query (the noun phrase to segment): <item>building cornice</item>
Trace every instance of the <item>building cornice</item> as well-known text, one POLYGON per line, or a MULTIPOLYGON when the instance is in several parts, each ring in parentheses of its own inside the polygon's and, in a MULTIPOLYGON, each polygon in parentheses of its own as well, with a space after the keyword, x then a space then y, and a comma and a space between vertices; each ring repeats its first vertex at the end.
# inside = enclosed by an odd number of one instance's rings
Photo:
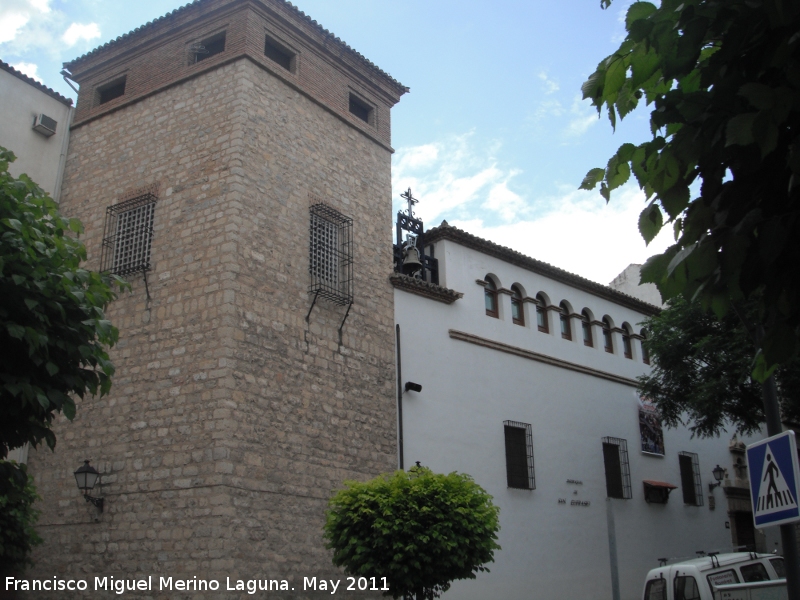
POLYGON ((393 273, 389 278, 391 283, 395 288, 441 302, 446 304, 450 304, 463 297, 462 293, 409 276, 397 273, 393 273))
MULTIPOLYGON (((398 95, 409 92, 409 88, 403 85, 365 57, 315 21, 288 1, 284 0, 274 0, 289 11, 292 16, 310 26, 322 39, 323 45, 330 45, 335 47, 344 55, 348 56, 358 62, 367 70, 382 79, 394 89, 398 95)), ((63 63, 64 67, 71 71, 93 57, 104 51, 113 49, 122 44, 136 39, 161 27, 169 27, 168 21, 191 11, 200 9, 203 4, 207 4, 219 0, 195 0, 172 11, 110 41, 70 61, 63 63)), ((231 0, 230 4, 249 4, 252 0, 231 0)), ((262 4, 263 0, 254 0, 262 4)))
POLYGON ((600 284, 533 258, 529 257, 511 249, 473 235, 450 225, 444 220, 440 226, 429 229, 424 235, 425 244, 432 244, 440 240, 447 240, 496 258, 538 274, 563 283, 647 315, 655 315, 661 312, 660 308, 604 285, 600 284))
POLYGON ((603 371, 529 350, 456 330, 450 329, 448 333, 450 338, 525 358, 531 360, 596 377, 633 387, 638 387, 638 382, 634 379, 603 371))

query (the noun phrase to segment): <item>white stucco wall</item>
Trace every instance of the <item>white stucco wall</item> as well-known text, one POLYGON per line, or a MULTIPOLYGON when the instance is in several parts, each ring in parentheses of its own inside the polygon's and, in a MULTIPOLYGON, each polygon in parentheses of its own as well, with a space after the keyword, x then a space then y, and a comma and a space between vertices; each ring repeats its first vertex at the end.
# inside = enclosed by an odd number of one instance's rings
POLYGON ((403 380, 422 384, 422 392, 403 395, 404 456, 406 469, 416 460, 438 472, 468 472, 492 495, 500 510, 501 529, 496 562, 474 581, 456 583, 444 597, 464 599, 573 598, 607 600, 611 598, 607 502, 613 504, 622 600, 638 599, 647 570, 658 566, 658 557, 694 557, 696 551, 731 551, 725 496, 720 488, 715 489, 716 510, 709 510, 708 486, 717 463, 733 472, 727 438, 708 440, 692 439, 687 430, 664 430, 666 456, 656 457, 641 453, 637 396, 634 387, 450 338, 450 328, 632 379, 646 371, 638 341, 634 341, 634 359, 623 358, 620 335, 616 334, 614 355, 604 352, 600 332, 595 330, 595 348, 584 347, 579 322, 573 320, 573 341, 561 339, 557 313, 550 313, 550 334, 537 331, 534 305, 526 304, 526 326, 512 324, 510 296, 500 293, 500 319, 485 316, 483 287, 474 282, 491 272, 506 289, 518 282, 529 297, 544 291, 554 305, 566 299, 577 313, 588 307, 598 320, 607 313, 618 326, 625 320, 635 327, 644 315, 447 240, 437 243, 436 253, 445 276, 440 283, 465 295, 451 306, 399 290, 395 292, 396 321, 400 325, 403 380), (532 424, 536 489, 531 491, 507 488, 503 423, 506 419, 532 424), (705 506, 684 506, 680 488, 673 491, 667 505, 645 503, 642 480, 651 479, 680 484, 679 451, 698 453, 705 506), (607 436, 627 439, 633 499, 607 500, 601 438, 607 436), (571 500, 590 501, 590 506, 571 506, 571 500))
POLYGON ((609 286, 620 292, 627 294, 659 307, 663 305, 660 293, 656 285, 651 283, 640 284, 641 264, 631 264, 608 284, 609 286))
POLYGON ((16 177, 24 172, 57 201, 68 142, 72 108, 4 69, 0 70, 0 145, 13 151, 18 159, 10 165, 10 173, 16 177), (47 138, 32 129, 34 120, 41 112, 57 121, 56 134, 47 138))

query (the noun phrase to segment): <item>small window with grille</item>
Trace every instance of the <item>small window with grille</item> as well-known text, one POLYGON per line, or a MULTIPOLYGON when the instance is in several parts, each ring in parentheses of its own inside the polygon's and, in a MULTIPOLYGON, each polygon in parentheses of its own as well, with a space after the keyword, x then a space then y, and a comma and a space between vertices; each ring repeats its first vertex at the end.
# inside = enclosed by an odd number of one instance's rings
POLYGON ((265 56, 285 69, 293 73, 296 71, 296 53, 268 34, 265 35, 265 48, 264 50, 265 56))
POLYGON ((530 424, 511 421, 504 421, 505 446, 507 478, 507 484, 509 488, 526 489, 535 490, 535 479, 533 449, 532 444, 532 429, 530 424))
POLYGON ((225 51, 226 39, 226 32, 224 31, 191 45, 190 50, 190 64, 197 63, 212 57, 225 51))
POLYGON ((323 298, 340 305, 352 304, 353 298, 353 220, 324 203, 316 203, 310 207, 310 260, 309 265, 310 281, 309 292, 315 296, 323 298))
POLYGON ((681 479, 681 486, 685 505, 703 506, 703 492, 700 474, 699 459, 697 453, 683 452, 679 452, 679 463, 681 479))
POLYGON ((349 112, 365 122, 374 126, 374 108, 366 102, 352 93, 349 93, 349 112))
POLYGON ((103 85, 97 88, 95 96, 95 105, 104 104, 124 95, 126 86, 126 76, 122 76, 109 83, 103 85))
POLYGON ((157 198, 153 192, 147 192, 109 207, 106 214, 101 262, 103 270, 123 277, 136 272, 150 270, 150 262, 153 233, 154 210, 157 198))
POLYGON ((607 496, 611 498, 628 499, 632 498, 627 443, 625 439, 610 437, 603 437, 602 442, 607 492, 607 496))

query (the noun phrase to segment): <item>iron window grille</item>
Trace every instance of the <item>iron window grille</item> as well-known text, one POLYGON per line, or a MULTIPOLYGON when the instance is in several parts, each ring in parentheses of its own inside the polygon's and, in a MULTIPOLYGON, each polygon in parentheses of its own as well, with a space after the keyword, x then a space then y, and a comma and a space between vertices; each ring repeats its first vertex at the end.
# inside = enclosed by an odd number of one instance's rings
POLYGON ((584 313, 582 316, 582 326, 584 346, 593 347, 593 343, 592 328, 591 323, 587 315, 584 313))
POLYGON ((530 424, 512 421, 504 421, 505 448, 506 458, 507 484, 509 488, 534 490, 535 486, 535 477, 532 438, 532 428, 530 424))
POLYGON ((153 233, 154 210, 157 198, 153 192, 147 192, 107 208, 102 246, 101 266, 102 270, 121 276, 125 276, 137 272, 151 270, 150 262, 153 233))
POLYGON ((560 307, 560 317, 561 335, 563 339, 570 340, 572 339, 570 316, 569 308, 563 303, 561 303, 560 307))
POLYGON ((523 326, 525 325, 522 295, 519 289, 516 285, 513 285, 511 289, 512 293, 511 299, 512 315, 512 323, 523 326))
POLYGON ((679 452, 679 462, 681 481, 681 486, 685 505, 703 506, 703 492, 700 474, 699 459, 698 454, 689 452, 682 452, 679 452))
POLYGON ((630 334, 631 333, 624 329, 622 336, 624 357, 631 360, 633 356, 632 351, 632 346, 630 334))
POLYGON ((265 35, 265 47, 264 52, 265 56, 288 71, 294 73, 296 70, 296 53, 292 51, 279 42, 268 35, 265 35))
POLYGON ((368 124, 372 125, 374 118, 374 109, 365 102, 351 93, 349 95, 349 112, 368 124))
POLYGON ((224 31, 219 33, 192 45, 190 48, 190 64, 197 63, 224 52, 226 43, 226 32, 224 31))
POLYGON ((604 348, 606 352, 610 353, 614 353, 613 345, 613 341, 611 329, 609 322, 605 319, 603 319, 602 324, 602 331, 604 342, 604 348))
POLYGON ((125 94, 126 80, 126 76, 121 77, 121 78, 99 87, 96 94, 96 104, 103 104, 122 96, 125 94))
POLYGON ((536 307, 537 327, 539 331, 549 333, 549 329, 547 311, 546 302, 543 296, 539 294, 536 297, 536 307))
POLYGON ((486 278, 486 284, 484 288, 485 310, 485 314, 490 317, 499 318, 498 297, 496 284, 494 282, 488 275, 486 278))
POLYGON ((610 437, 602 438, 607 494, 609 498, 631 499, 632 494, 627 444, 625 439, 610 437))
POLYGON ((310 256, 309 269, 310 279, 309 292, 317 297, 321 297, 339 305, 350 305, 353 301, 353 220, 324 203, 315 203, 310 208, 310 256))

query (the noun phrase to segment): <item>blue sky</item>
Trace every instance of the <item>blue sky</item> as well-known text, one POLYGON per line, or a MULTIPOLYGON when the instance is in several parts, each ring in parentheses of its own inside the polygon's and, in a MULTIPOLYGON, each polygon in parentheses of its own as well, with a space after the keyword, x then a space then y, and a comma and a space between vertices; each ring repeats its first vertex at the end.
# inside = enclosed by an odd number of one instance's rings
MULTIPOLYGON (((616 49, 624 35, 623 16, 631 0, 617 0, 608 11, 600 10, 599 0, 393 0, 296 0, 293 4, 411 89, 393 110, 393 190, 397 209, 402 204, 399 194, 409 187, 421 201, 415 210, 429 228, 443 221, 601 283, 607 283, 631 262, 642 262, 671 243, 667 231, 646 248, 635 226, 645 203, 644 196, 633 183, 615 192, 608 206, 597 193, 576 190, 588 169, 603 165, 623 141, 643 141, 649 136, 648 109, 639 108, 612 132, 606 116, 599 118, 588 102, 580 100, 580 86, 599 61, 616 49)), ((0 58, 70 98, 76 96, 59 75, 63 63, 186 3, 179 0, 0 0, 0 58)))

